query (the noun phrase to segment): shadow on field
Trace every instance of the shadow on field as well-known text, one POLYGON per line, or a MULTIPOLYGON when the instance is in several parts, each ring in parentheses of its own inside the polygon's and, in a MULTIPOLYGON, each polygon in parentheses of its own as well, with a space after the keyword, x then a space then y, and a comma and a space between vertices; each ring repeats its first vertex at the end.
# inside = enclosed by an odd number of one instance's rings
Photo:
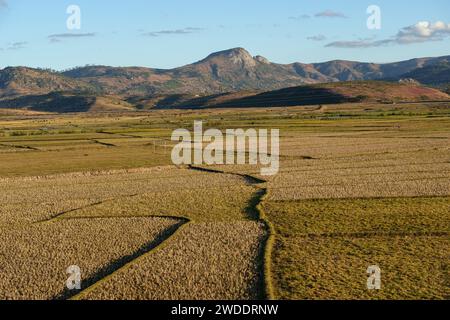
POLYGON ((238 176, 242 178, 246 181, 246 183, 253 185, 254 184, 261 184, 266 182, 266 181, 250 175, 231 172, 227 172, 220 170, 213 169, 201 167, 194 166, 192 165, 188 165, 189 169, 196 171, 204 172, 208 173, 225 174, 233 175, 238 176))
POLYGON ((361 96, 355 97, 348 96, 338 93, 334 89, 315 86, 311 85, 306 86, 292 87, 274 91, 262 92, 253 91, 253 92, 248 91, 233 93, 227 93, 217 94, 199 97, 194 97, 186 95, 170 95, 158 101, 154 109, 191 109, 214 108, 236 108, 259 107, 277 107, 334 104, 357 102, 361 101, 365 98, 361 96))
POLYGON ((95 104, 96 100, 95 96, 66 94, 56 92, 44 95, 30 95, 22 96, 10 99, 5 99, 0 102, 2 108, 23 109, 45 112, 64 113, 87 112, 95 104))
POLYGON ((267 194, 267 189, 258 189, 252 196, 245 210, 249 219, 263 223, 266 230, 264 238, 260 243, 256 262, 258 273, 258 280, 253 289, 257 294, 257 299, 262 300, 270 300, 272 297, 270 281, 271 274, 266 270, 266 264, 270 262, 270 251, 266 250, 270 247, 269 239, 271 232, 270 228, 265 220, 261 211, 260 206, 267 194))
POLYGON ((287 88, 275 91, 261 93, 256 95, 229 101, 213 106, 216 107, 234 107, 238 108, 245 107, 273 107, 296 106, 308 105, 327 104, 335 104, 353 102, 357 102, 358 99, 339 94, 330 89, 310 86, 297 87, 287 88))

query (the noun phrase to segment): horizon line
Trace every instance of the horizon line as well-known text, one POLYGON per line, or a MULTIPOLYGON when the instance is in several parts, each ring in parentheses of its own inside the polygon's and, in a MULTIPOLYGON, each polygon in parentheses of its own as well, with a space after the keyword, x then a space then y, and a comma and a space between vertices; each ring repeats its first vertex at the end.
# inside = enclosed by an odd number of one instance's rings
MULTIPOLYGON (((76 69, 88 67, 98 67, 121 68, 143 68, 157 70, 163 70, 167 71, 191 65, 202 61, 206 59, 211 55, 223 52, 230 51, 237 49, 242 49, 249 53, 253 58, 259 56, 266 57, 259 54, 255 55, 250 54, 248 50, 243 47, 235 47, 227 49, 211 52, 211 53, 196 61, 182 65, 169 68, 161 68, 142 65, 115 65, 93 64, 88 64, 75 66, 61 69, 57 69, 50 67, 33 67, 25 65, 10 65, 0 68, 0 70, 4 70, 8 68, 18 68, 22 67, 25 68, 34 69, 49 70, 59 72, 63 72, 76 69)), ((355 60, 337 59, 327 60, 319 62, 306 62, 296 61, 288 63, 280 63, 272 61, 268 59, 271 64, 284 65, 291 65, 297 63, 309 65, 329 63, 331 62, 340 61, 352 62, 368 64, 376 64, 383 65, 402 62, 409 61, 417 59, 424 59, 444 57, 450 56, 450 52, 448 55, 424 56, 416 57, 403 60, 390 61, 386 62, 381 62, 361 61, 355 60)))

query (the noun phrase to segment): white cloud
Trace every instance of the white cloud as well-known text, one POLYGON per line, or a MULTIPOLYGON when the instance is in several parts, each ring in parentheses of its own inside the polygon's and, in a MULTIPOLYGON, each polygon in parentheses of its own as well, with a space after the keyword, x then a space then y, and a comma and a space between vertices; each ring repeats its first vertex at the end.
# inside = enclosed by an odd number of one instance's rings
POLYGON ((421 21, 413 25, 402 28, 396 35, 390 38, 382 40, 364 40, 342 41, 338 41, 327 44, 326 47, 349 48, 364 48, 377 47, 389 45, 406 45, 415 43, 419 43, 431 41, 441 41, 450 35, 450 25, 440 21, 433 23, 426 21, 421 21))
POLYGON ((95 33, 64 33, 60 34, 53 34, 48 36, 47 38, 48 38, 50 43, 59 43, 63 41, 63 39, 70 39, 91 37, 95 37, 98 35, 95 33))
POLYGON ((295 16, 291 16, 287 18, 290 20, 302 20, 311 18, 311 16, 307 14, 301 14, 303 15, 295 16))
POLYGON ((96 33, 64 33, 62 34, 57 34, 49 35, 48 38, 51 39, 72 38, 76 38, 89 37, 95 37, 96 35, 96 33))
POLYGON ((24 42, 20 42, 10 43, 9 46, 5 49, 10 50, 19 50, 25 48, 27 46, 28 42, 22 41, 24 42))
POLYGON ((450 35, 450 24, 446 24, 442 21, 438 21, 434 23, 431 23, 427 21, 420 21, 414 25, 406 27, 399 31, 395 39, 396 43, 405 44, 421 42, 430 41, 438 41, 443 40, 443 38, 450 35))
POLYGON ((320 12, 316 14, 315 13, 315 17, 326 18, 346 18, 348 17, 344 14, 340 12, 338 12, 331 10, 327 10, 320 12))
POLYGON ((313 36, 307 37, 307 40, 316 41, 322 41, 326 40, 326 36, 325 36, 321 34, 317 35, 315 35, 313 36))
POLYGON ((142 34, 142 35, 152 37, 156 37, 166 35, 183 35, 195 33, 204 30, 203 28, 190 27, 186 27, 188 28, 169 30, 164 30, 148 32, 142 34))

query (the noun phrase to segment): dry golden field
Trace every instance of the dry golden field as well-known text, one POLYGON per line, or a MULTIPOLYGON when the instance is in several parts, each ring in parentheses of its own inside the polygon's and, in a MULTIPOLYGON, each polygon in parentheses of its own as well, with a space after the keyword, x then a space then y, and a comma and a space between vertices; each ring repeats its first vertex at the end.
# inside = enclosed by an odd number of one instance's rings
POLYGON ((376 104, 268 109, 232 109, 89 114, 18 114, 6 112, 0 114, 0 298, 7 299, 308 299, 449 299, 450 216, 450 106, 445 103, 428 104, 380 105, 376 104), (279 128, 281 133, 280 172, 274 177, 260 177, 258 167, 245 165, 211 166, 212 171, 201 171, 194 168, 173 166, 170 159, 172 129, 191 128, 194 120, 203 120, 209 128, 279 128), (79 265, 82 271, 82 291, 68 291, 65 286, 69 265, 79 265), (382 272, 382 290, 369 291, 366 286, 369 265, 378 265, 382 272))
POLYGON ((0 275, 0 299, 56 299, 70 297, 70 293, 64 290, 65 281, 70 276, 65 272, 69 266, 76 265, 80 267, 86 285, 97 281, 117 268, 116 265, 148 250, 162 238, 166 237, 178 224, 177 220, 166 218, 121 218, 117 219, 61 220, 56 222, 40 223, 17 228, 3 230, 0 236, 2 253, 0 260, 2 267, 0 275))
MULTIPOLYGON (((205 298, 207 294, 218 299, 241 299, 260 298, 263 282, 260 267, 262 260, 261 244, 266 232, 252 211, 247 208, 256 190, 242 178, 234 175, 209 175, 203 172, 173 167, 157 167, 147 169, 123 170, 82 173, 70 173, 37 177, 6 178, 1 181, 7 191, 2 194, 2 201, 9 204, 1 209, 2 249, 2 291, 7 299, 33 298, 40 299, 69 297, 75 295, 64 290, 67 266, 77 265, 82 269, 84 289, 95 283, 131 262, 136 265, 133 275, 120 271, 128 282, 134 276, 145 285, 132 289, 120 287, 111 291, 123 298, 152 298, 156 299, 205 298), (157 259, 150 252, 163 243, 167 250, 161 249, 157 259), (167 284, 161 288, 160 277, 164 278, 167 284), (154 258, 159 264, 159 273, 153 274, 157 267, 154 258), (168 239, 178 228, 180 233, 168 239), (149 263, 143 258, 148 255, 152 259, 149 263), (192 266, 191 261, 197 261, 197 265, 192 266)), ((97 297, 112 297, 104 292, 97 297)))
POLYGON ((445 299, 449 293, 448 283, 449 275, 448 265, 450 238, 450 219, 449 215, 450 197, 442 198, 390 198, 368 199, 326 199, 289 202, 268 202, 264 207, 269 218, 276 227, 278 240, 275 246, 273 258, 277 296, 284 299, 408 299, 445 299), (365 272, 369 265, 379 265, 382 271, 382 291, 372 292, 367 290, 365 272))
POLYGON ((264 229, 262 225, 251 221, 240 221, 238 222, 221 222, 217 223, 205 222, 192 224, 184 228, 161 248, 155 252, 143 256, 137 261, 131 263, 108 278, 78 296, 77 299, 136 299, 141 300, 180 299, 184 300, 201 299, 230 299, 234 300, 249 299, 262 299, 260 264, 254 262, 260 260, 260 244, 264 235, 264 229))

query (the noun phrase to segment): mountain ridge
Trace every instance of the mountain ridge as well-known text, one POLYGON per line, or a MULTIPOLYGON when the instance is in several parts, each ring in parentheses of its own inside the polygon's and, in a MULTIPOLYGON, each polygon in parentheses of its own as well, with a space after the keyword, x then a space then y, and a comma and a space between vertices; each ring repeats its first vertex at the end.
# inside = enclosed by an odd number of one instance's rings
POLYGON ((450 64, 450 56, 427 58, 419 58, 384 64, 339 60, 317 63, 306 63, 296 62, 289 64, 280 64, 271 62, 262 56, 253 56, 247 50, 239 47, 212 53, 205 58, 191 64, 171 69, 163 69, 138 67, 83 66, 60 72, 22 67, 10 67, 0 70, 0 97, 31 94, 47 94, 53 92, 85 92, 108 95, 116 95, 128 98, 133 97, 145 97, 155 95, 185 94, 208 95, 249 90, 257 90, 268 91, 310 84, 370 80, 388 80, 397 81, 403 78, 411 78, 420 77, 422 83, 438 85, 447 83, 447 77, 437 73, 432 66, 445 65, 450 64), (423 68, 433 69, 424 75, 413 72, 423 68))

